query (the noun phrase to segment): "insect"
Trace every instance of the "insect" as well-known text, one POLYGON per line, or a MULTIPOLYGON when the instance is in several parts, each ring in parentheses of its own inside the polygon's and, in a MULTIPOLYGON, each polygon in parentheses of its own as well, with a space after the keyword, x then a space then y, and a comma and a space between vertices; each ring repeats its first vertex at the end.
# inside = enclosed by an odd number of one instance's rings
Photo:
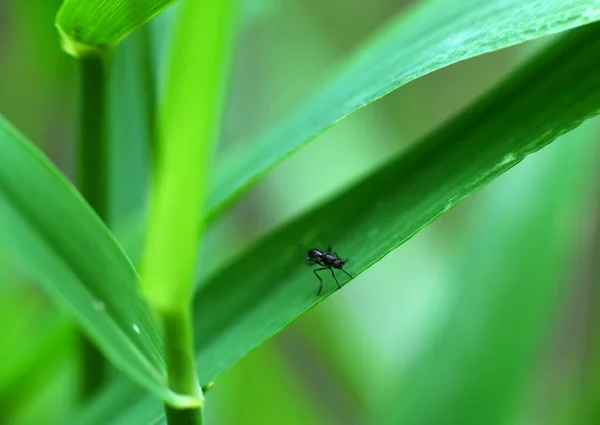
POLYGON ((345 270, 343 268, 345 264, 345 260, 339 257, 338 254, 332 251, 331 245, 330 244, 326 252, 324 252, 318 249, 312 249, 307 252, 307 260, 313 263, 323 266, 324 267, 312 270, 319 280, 320 284, 317 296, 319 296, 323 287, 323 283, 322 279, 317 272, 329 269, 331 272, 333 277, 336 282, 339 289, 342 289, 336 277, 333 268, 338 269, 342 271, 352 278, 352 276, 345 270))

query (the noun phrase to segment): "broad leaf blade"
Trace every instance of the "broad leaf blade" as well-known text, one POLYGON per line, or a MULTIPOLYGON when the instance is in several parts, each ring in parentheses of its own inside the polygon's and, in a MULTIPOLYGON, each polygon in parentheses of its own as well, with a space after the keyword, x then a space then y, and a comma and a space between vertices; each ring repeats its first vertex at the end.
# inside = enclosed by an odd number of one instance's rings
POLYGON ((5 120, 0 117, 0 241, 6 250, 47 292, 52 298, 77 319, 79 324, 112 362, 135 381, 164 400, 177 405, 194 405, 196 401, 175 394, 167 389, 164 377, 164 361, 162 344, 147 307, 137 290, 139 279, 135 270, 105 226, 68 182, 59 174, 49 161, 5 120))
MULTIPOLYGON (((399 157, 358 184, 327 203, 279 229, 257 243, 216 276, 201 284, 194 308, 203 315, 197 318, 195 327, 199 361, 203 366, 200 378, 202 384, 212 380, 257 346, 281 330, 302 313, 320 301, 316 296, 318 281, 304 262, 304 254, 297 245, 322 248, 333 242, 338 253, 353 260, 346 267, 354 276, 365 270, 467 196, 478 190, 534 152, 587 119, 600 113, 600 82, 594 64, 600 53, 600 26, 594 25, 572 32, 563 41, 529 63, 516 75, 417 146, 409 154, 399 157)), ((148 400, 135 406, 149 420, 160 417, 161 407, 148 400)), ((330 277, 325 280, 325 294, 335 290, 335 281, 330 277)), ((338 278, 344 285, 349 278, 339 272, 338 278)))
POLYGON ((600 5, 593 1, 536 0, 470 0, 458 2, 437 0, 423 3, 409 14, 396 17, 384 28, 362 46, 325 85, 282 121, 256 137, 241 143, 239 148, 227 154, 218 169, 209 199, 210 213, 216 214, 262 175, 297 149, 342 119, 395 89, 421 76, 462 60, 600 20, 600 5))

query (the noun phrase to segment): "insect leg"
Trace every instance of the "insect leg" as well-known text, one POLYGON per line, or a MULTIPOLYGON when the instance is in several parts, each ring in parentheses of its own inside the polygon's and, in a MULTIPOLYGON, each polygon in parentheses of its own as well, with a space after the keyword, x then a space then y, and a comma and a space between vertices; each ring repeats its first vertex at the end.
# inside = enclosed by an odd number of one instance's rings
POLYGON ((332 275, 337 284, 339 290, 340 288, 341 290, 341 287, 338 280, 337 279, 333 270, 334 269, 330 269, 332 273, 332 275))
POLYGON ((324 268, 314 269, 313 272, 316 275, 320 282, 320 286, 318 291, 317 296, 319 296, 321 292, 323 287, 323 283, 322 279, 318 274, 317 272, 320 271, 328 269, 327 267, 322 267, 324 268))
POLYGON ((345 273, 351 278, 353 278, 353 276, 345 270, 344 269, 340 269, 345 273))
POLYGON ((331 254, 332 252, 332 247, 330 243, 329 246, 327 250, 327 253, 331 254))

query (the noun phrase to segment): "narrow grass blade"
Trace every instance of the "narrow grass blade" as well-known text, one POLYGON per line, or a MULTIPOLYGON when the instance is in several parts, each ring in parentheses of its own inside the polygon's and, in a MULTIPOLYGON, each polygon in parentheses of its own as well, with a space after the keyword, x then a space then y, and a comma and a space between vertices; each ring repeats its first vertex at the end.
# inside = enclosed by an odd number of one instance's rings
POLYGON ((56 25, 62 37, 63 48, 68 53, 76 57, 101 54, 107 50, 112 48, 127 35, 144 24, 174 1, 172 0, 65 0, 58 12, 56 20, 56 25))
MULTIPOLYGON (((193 307, 200 313, 195 322, 198 362, 203 365, 200 375, 201 384, 211 381, 254 348, 281 330, 297 317, 336 290, 333 278, 325 278, 324 297, 316 297, 318 281, 304 262, 304 253, 299 251, 298 246, 325 248, 332 241, 339 255, 352 259, 346 269, 355 276, 368 268, 464 198, 478 190, 531 154, 588 119, 600 113, 600 81, 594 64, 600 53, 600 26, 593 25, 571 33, 562 41, 531 61, 495 90, 423 141, 407 154, 395 159, 358 184, 321 206, 278 229, 250 248, 219 273, 201 284, 193 307)), ((146 418, 160 417, 160 407, 147 400, 146 418)), ((350 278, 340 273, 337 278, 344 285, 350 278)))
POLYGON ((395 89, 421 76, 462 60, 600 20, 600 5, 597 1, 523 0, 470 0, 458 2, 436 0, 421 3, 409 13, 392 19, 388 25, 364 43, 360 49, 344 63, 325 85, 311 96, 286 118, 257 136, 240 143, 239 149, 228 152, 218 169, 209 198, 210 214, 216 214, 266 172, 306 143, 342 119, 395 89))
POLYGON ((453 418, 450 422, 463 425, 486 424, 504 424, 508 418, 517 416, 518 410, 529 398, 532 381, 537 375, 539 362, 556 323, 555 315, 572 273, 570 267, 583 223, 581 219, 591 189, 589 183, 598 150, 594 148, 598 126, 591 122, 565 136, 517 169, 494 182, 494 190, 481 194, 487 203, 477 211, 470 226, 471 242, 466 250, 463 263, 457 267, 460 272, 452 285, 454 296, 445 321, 433 343, 405 370, 398 374, 396 389, 388 393, 388 401, 376 423, 389 424, 407 423, 420 425, 440 423, 440 418, 453 418))
POLYGON ((146 305, 138 292, 139 279, 135 270, 110 233, 81 197, 40 152, 10 125, 4 118, 0 117, 0 241, 5 251, 44 288, 52 299, 72 315, 87 334, 113 363, 136 382, 155 395, 175 405, 195 405, 197 400, 175 394, 166 387, 163 347, 146 305))
MULTIPOLYGON (((466 59, 591 23, 600 19, 600 6, 594 1, 532 0, 525 2, 518 0, 470 0, 459 3, 450 3, 445 0, 429 0, 421 3, 409 13, 396 16, 383 28, 363 43, 360 49, 345 61, 322 88, 316 91, 288 116, 263 132, 240 143, 237 148, 225 153, 215 172, 210 185, 206 207, 207 220, 215 219, 236 199, 263 175, 294 152, 342 119, 396 89, 426 74, 466 59)), ((138 228, 130 233, 129 242, 131 252, 140 252, 142 230, 138 228)))
MULTIPOLYGON (((297 246, 324 248, 333 240, 338 253, 351 259, 347 270, 354 275, 362 272, 450 208, 518 163, 524 158, 587 119, 600 113, 600 82, 592 65, 600 52, 600 26, 594 25, 575 32, 543 55, 530 62, 522 71, 412 150, 331 201, 271 234, 234 261, 231 266, 205 284, 198 295, 196 308, 212 318, 210 322, 198 320, 196 331, 201 344, 199 358, 204 364, 214 364, 217 369, 225 368, 245 354, 234 347, 253 346, 252 341, 259 343, 280 330, 301 313, 319 301, 315 296, 318 282, 303 262, 303 253, 298 252, 297 246), (274 257, 278 261, 263 261, 274 257)), ((335 282, 328 278, 325 283, 329 291, 335 290, 335 282)), ((345 283, 349 278, 339 272, 338 280, 345 283)), ((202 381, 215 379, 213 375, 205 375, 202 381)))

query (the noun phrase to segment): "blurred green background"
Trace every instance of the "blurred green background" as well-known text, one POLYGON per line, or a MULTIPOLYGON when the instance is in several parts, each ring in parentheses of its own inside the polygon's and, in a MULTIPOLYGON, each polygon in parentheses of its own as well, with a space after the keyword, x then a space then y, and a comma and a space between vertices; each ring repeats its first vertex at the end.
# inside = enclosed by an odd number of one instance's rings
MULTIPOLYGON (((207 416, 210 424, 587 424, 600 423, 594 404, 599 392, 593 378, 598 375, 596 329, 600 207, 598 200, 598 120, 592 120, 531 157, 449 212, 354 281, 347 288, 314 309, 224 374, 208 394, 207 416)), ((414 81, 338 124, 269 174, 209 234, 210 261, 221 262, 261 235, 355 181, 424 136, 507 75, 549 39, 545 39, 463 62, 414 81)), ((351 0, 305 1, 246 0, 236 41, 221 145, 230 146, 246 135, 256 133, 286 113, 322 83, 337 62, 390 17, 416 2, 351 0)), ((0 424, 58 423, 75 402, 78 370, 73 324, 50 304, 23 272, 3 261, 0 250, 0 324, 0 424)), ((75 61, 61 52, 53 23, 59 0, 0 0, 0 113, 41 147, 66 174, 72 177, 76 87, 75 61)), ((143 208, 147 186, 146 152, 132 144, 134 162, 123 165, 114 157, 110 181, 115 190, 108 224, 124 230, 143 208)), ((173 7, 150 23, 157 85, 160 80, 173 14, 173 7)), ((116 54, 126 54, 129 45, 125 42, 116 54)))

